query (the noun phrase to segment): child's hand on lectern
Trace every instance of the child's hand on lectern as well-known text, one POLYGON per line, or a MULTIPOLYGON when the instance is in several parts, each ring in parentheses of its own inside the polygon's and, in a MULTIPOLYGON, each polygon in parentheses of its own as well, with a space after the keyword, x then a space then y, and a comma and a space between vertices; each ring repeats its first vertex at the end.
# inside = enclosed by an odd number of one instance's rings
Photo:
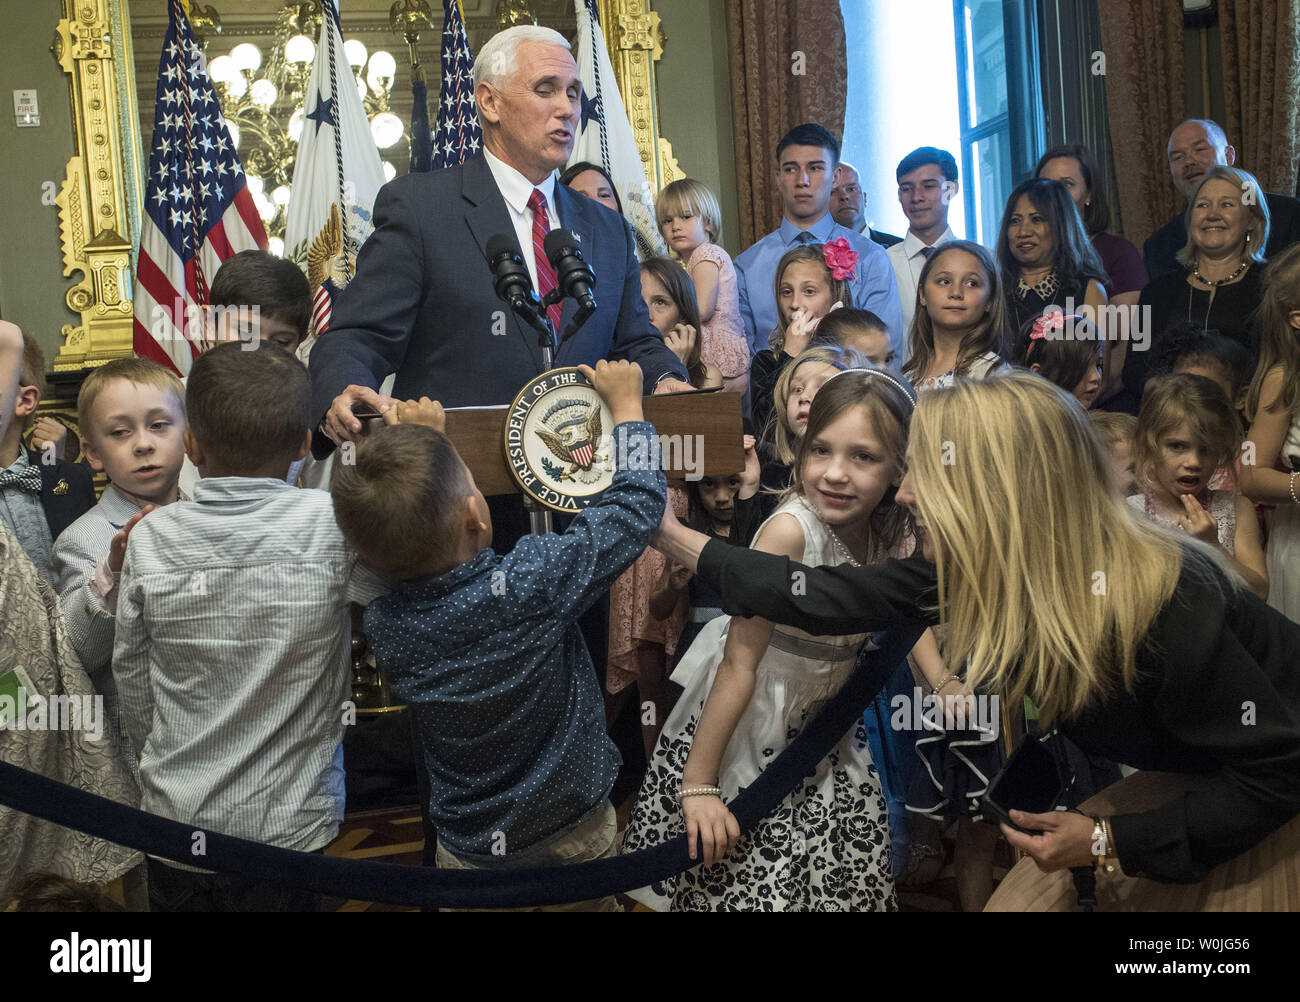
POLYGON ((616 361, 600 360, 594 369, 586 365, 578 365, 579 369, 587 378, 612 412, 615 426, 627 421, 644 421, 642 406, 643 377, 640 367, 635 363, 622 360, 616 361))

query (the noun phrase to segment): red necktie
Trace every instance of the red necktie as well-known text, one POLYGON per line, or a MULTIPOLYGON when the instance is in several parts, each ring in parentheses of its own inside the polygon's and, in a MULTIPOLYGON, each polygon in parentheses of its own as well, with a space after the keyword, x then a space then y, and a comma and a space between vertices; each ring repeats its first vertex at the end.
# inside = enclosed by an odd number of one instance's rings
MULTIPOLYGON (((539 293, 542 298, 557 287, 557 275, 545 253, 544 240, 550 229, 545 196, 539 189, 534 189, 527 204, 533 215, 532 238, 539 293)), ((562 316, 562 303, 557 302, 549 307, 547 311, 558 337, 562 316)))

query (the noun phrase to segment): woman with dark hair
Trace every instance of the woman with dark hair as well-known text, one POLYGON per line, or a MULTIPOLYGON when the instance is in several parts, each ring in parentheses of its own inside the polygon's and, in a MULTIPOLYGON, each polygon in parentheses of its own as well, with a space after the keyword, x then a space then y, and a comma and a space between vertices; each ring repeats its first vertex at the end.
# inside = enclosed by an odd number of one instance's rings
POLYGON ((1003 835, 1030 856, 1010 872, 988 906, 992 909, 1059 910, 1075 907, 1069 868, 1094 866, 1099 910, 1300 910, 1300 648, 1300 626, 1252 595, 1217 553, 1185 531, 1167 530, 1143 519, 1115 491, 1108 457, 1081 407, 1045 380, 1023 372, 922 393, 911 422, 906 471, 896 496, 915 516, 921 553, 876 564, 807 567, 785 557, 717 543, 665 517, 655 546, 720 592, 727 615, 760 617, 819 635, 948 624, 945 660, 967 666, 964 678, 946 678, 934 687, 940 698, 974 692, 996 695, 1010 707, 1032 699, 1043 726, 1054 725, 1084 750, 1143 769, 1070 812, 1025 813, 1012 800, 1003 835))
POLYGON ((1027 346, 1025 332, 1045 310, 1091 314, 1099 337, 1104 341, 1106 333, 1102 308, 1109 302, 1103 285, 1107 277, 1099 256, 1087 235, 1067 188, 1058 181, 1036 178, 1024 182, 1010 194, 1001 224, 996 249, 1008 304, 1010 330, 1016 333, 1016 340, 1004 358, 1016 365, 1024 359, 1027 346))
MULTIPOLYGON (((1125 238, 1108 232, 1111 222, 1111 212, 1103 176, 1089 147, 1078 144, 1056 146, 1046 152, 1037 164, 1034 176, 1058 181, 1066 187, 1074 202, 1107 276, 1103 285, 1110 305, 1130 308, 1137 305, 1142 288, 1147 285, 1149 278, 1139 250, 1125 238)), ((1114 351, 1106 353, 1108 363, 1098 401, 1103 403, 1122 388, 1120 377, 1127 347, 1126 342, 1118 341, 1112 345, 1114 351)))
POLYGON ((583 161, 571 165, 562 172, 559 178, 561 184, 601 204, 623 216, 623 211, 617 188, 609 174, 600 166, 593 163, 583 161))

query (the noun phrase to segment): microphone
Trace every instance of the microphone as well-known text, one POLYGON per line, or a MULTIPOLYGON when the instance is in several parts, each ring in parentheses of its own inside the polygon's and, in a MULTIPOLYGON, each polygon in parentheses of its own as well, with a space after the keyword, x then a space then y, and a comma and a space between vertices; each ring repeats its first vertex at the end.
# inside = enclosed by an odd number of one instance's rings
POLYGON ((525 311, 536 315, 538 302, 533 290, 531 278, 522 257, 509 237, 499 234, 488 239, 486 253, 493 275, 495 292, 500 299, 508 303, 516 314, 524 315, 525 311))
POLYGON ((544 252, 557 273, 558 288, 564 296, 575 299, 580 307, 579 315, 584 319, 597 309, 593 293, 596 278, 590 266, 583 258, 577 238, 568 230, 557 228, 551 230, 544 239, 544 252))

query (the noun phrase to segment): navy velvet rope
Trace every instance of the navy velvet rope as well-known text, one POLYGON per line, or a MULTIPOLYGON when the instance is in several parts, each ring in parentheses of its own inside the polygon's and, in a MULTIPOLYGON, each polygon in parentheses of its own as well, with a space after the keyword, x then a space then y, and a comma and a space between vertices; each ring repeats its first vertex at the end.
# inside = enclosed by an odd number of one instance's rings
MULTIPOLYGON (((638 888, 668 878, 692 866, 684 836, 630 855, 558 867, 521 870, 441 870, 333 858, 283 849, 200 829, 144 812, 0 762, 0 804, 129 848, 192 866, 304 889, 323 895, 417 907, 510 908, 552 905, 598 898, 638 888), (204 830, 206 854, 192 856, 193 835, 204 830)), ((841 690, 774 761, 728 805, 744 831, 770 814, 798 783, 813 771, 858 719, 919 638, 919 629, 892 631, 882 637, 880 650, 865 655, 841 690)))

